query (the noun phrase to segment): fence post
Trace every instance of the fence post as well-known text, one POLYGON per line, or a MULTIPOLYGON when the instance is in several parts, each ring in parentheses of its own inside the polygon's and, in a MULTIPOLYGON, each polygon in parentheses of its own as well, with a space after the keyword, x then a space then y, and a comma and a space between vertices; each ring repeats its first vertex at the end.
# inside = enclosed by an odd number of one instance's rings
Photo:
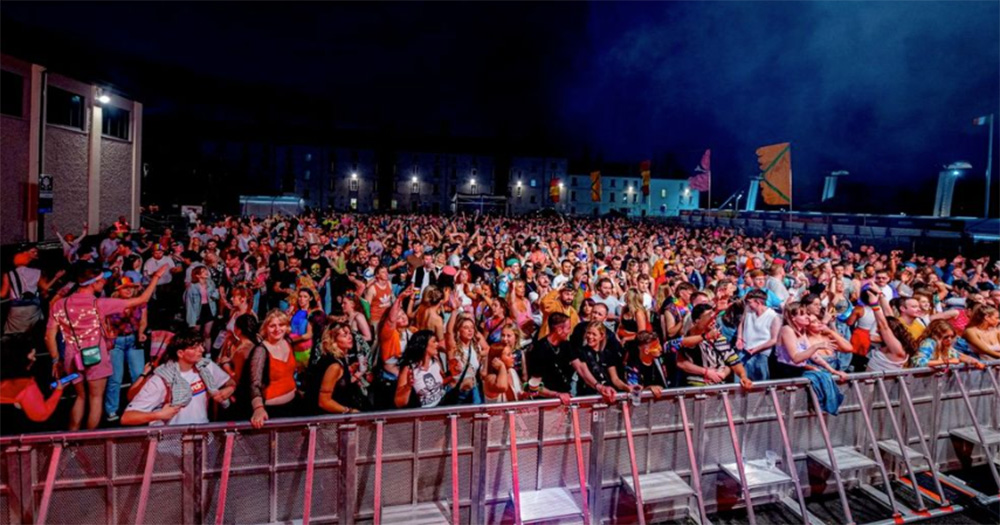
POLYGON ((357 492, 357 465, 358 447, 357 424, 340 424, 338 428, 338 444, 341 466, 338 501, 338 523, 346 525, 353 525, 355 519, 357 492))
POLYGON ((31 463, 31 457, 32 447, 12 445, 3 450, 3 454, 7 457, 6 466, 8 473, 8 482, 11 493, 8 508, 8 522, 12 524, 26 524, 34 522, 34 499, 32 494, 31 479, 32 474, 31 463))
POLYGON ((202 474, 200 456, 200 449, 197 445, 202 442, 203 436, 199 434, 185 434, 182 438, 182 516, 184 525, 193 525, 202 523, 203 519, 202 504, 202 474))
POLYGON ((588 490, 590 517, 591 521, 589 525, 599 525, 602 511, 601 502, 603 479, 605 436, 605 421, 607 405, 597 404, 591 408, 591 443, 588 474, 588 490))
POLYGON ((36 523, 44 525, 47 519, 55 480, 57 473, 62 451, 64 446, 62 443, 54 443, 48 466, 41 500, 36 523))
POLYGON ((469 480, 471 492, 470 523, 475 524, 487 522, 484 512, 487 471, 488 434, 490 415, 485 413, 478 413, 473 418, 473 425, 472 446, 473 452, 471 466, 471 479, 469 480))

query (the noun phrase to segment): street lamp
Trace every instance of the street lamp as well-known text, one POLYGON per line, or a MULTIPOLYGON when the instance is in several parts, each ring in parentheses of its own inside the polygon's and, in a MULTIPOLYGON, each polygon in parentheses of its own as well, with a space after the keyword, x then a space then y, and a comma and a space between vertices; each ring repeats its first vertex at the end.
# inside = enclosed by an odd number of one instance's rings
POLYGON ((98 94, 96 99, 99 103, 103 104, 107 104, 111 102, 111 97, 105 93, 103 89, 99 89, 98 94))

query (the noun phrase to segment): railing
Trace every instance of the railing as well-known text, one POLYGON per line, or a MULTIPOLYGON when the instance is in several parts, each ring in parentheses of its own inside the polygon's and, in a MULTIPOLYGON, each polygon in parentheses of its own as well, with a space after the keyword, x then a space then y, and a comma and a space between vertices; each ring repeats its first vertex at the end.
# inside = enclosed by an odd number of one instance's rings
POLYGON ((243 423, 30 435, 0 439, 0 523, 153 523, 374 522, 529 523, 543 517, 568 516, 594 524, 614 519, 628 523, 686 515, 705 524, 715 515, 739 509, 752 524, 768 505, 777 505, 804 523, 855 523, 848 491, 856 488, 871 498, 883 512, 866 521, 906 522, 963 510, 946 496, 956 492, 985 501, 997 501, 997 492, 984 493, 948 471, 986 464, 998 487, 1000 479, 992 459, 1000 442, 992 443, 1000 422, 999 360, 983 371, 964 368, 856 374, 840 386, 846 397, 838 416, 821 415, 807 379, 763 382, 748 392, 735 385, 672 389, 656 400, 647 394, 636 407, 623 397, 611 406, 596 398, 577 398, 569 407, 552 400, 270 421, 258 431, 243 423), (831 499, 821 516, 810 506, 831 499), (895 455, 892 449, 916 451, 908 455, 895 455))

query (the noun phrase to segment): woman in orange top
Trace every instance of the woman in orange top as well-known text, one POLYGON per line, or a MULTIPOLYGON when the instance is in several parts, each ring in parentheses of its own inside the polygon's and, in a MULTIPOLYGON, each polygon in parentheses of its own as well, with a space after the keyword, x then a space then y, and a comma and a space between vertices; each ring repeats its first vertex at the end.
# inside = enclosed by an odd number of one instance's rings
POLYGON ((401 358, 410 334, 409 325, 409 317, 403 308, 402 302, 413 297, 415 290, 412 286, 403 290, 378 324, 377 336, 379 340, 380 356, 380 369, 374 380, 374 402, 376 410, 395 409, 395 397, 399 372, 399 362, 401 358))
MULTIPOLYGON (((11 405, 23 411, 29 420, 35 422, 45 422, 56 409, 64 391, 64 383, 59 382, 47 400, 30 372, 35 362, 36 352, 34 348, 27 349, 29 345, 26 338, 14 337, 3 337, 3 345, 2 372, 3 378, 0 382, 0 404, 11 405)), ((16 427, 12 421, 5 418, 4 424, 16 427)), ((13 431, 30 430, 25 428, 9 430, 13 431)))
POLYGON ((264 422, 271 417, 293 417, 297 415, 297 402, 298 394, 295 381, 296 360, 292 347, 287 338, 290 327, 290 321, 287 315, 279 310, 271 310, 261 325, 261 344, 253 349, 249 361, 251 387, 250 396, 253 412, 251 423, 256 428, 261 428, 264 422))

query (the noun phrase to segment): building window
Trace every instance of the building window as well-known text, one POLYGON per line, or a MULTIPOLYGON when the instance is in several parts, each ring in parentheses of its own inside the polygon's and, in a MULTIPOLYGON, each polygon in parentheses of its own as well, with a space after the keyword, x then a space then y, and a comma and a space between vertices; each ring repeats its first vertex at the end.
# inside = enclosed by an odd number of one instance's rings
POLYGON ((667 190, 665 189, 661 189, 660 194, 661 198, 666 198, 667 196, 667 190))
POLYGON ((411 189, 411 193, 416 194, 420 193, 420 189, 419 182, 413 182, 412 185, 411 189))
POLYGON ((576 214, 576 210, 575 206, 571 206, 571 214, 576 214))
POLYGON ((353 177, 350 180, 350 191, 356 192, 359 188, 359 181, 357 178, 353 177))
POLYGON ((535 195, 531 195, 530 198, 530 202, 531 204, 535 204, 536 202, 536 197, 535 195))
POLYGON ((331 179, 329 182, 329 191, 335 191, 336 185, 336 181, 335 179, 331 179))
POLYGON ((398 206, 398 203, 396 199, 392 199, 391 202, 391 208, 392 210, 396 210, 398 206))
POLYGON ((437 194, 439 189, 437 182, 432 185, 432 193, 437 194))
POLYGON ((570 200, 573 202, 577 201, 576 200, 576 191, 574 190, 573 189, 570 193, 570 200))
POLYGON ((332 174, 333 173, 335 172, 335 168, 336 162, 332 160, 331 161, 329 166, 329 170, 332 174))
POLYGON ((521 197, 523 192, 523 187, 519 185, 519 186, 516 187, 516 195, 517 197, 521 197))
POLYGON ((614 188, 615 186, 616 188, 616 179, 613 179, 613 177, 610 181, 610 187, 614 188))
POLYGON ((305 154, 305 162, 311 162, 312 160, 312 156, 310 153, 306 153, 308 154, 305 154))
POLYGON ((304 173, 304 179, 305 181, 309 181, 311 178, 311 171, 309 170, 305 170, 304 173))
POLYGON ((535 179, 531 179, 530 182, 530 186, 532 187, 536 187, 536 183, 535 179))
POLYGON ((471 175, 476 176, 478 172, 477 169, 473 168, 471 171, 471 175))
POLYGON ((611 192, 609 196, 609 203, 614 203, 615 201, 615 193, 613 192, 611 192))
POLYGON ((12 72, 6 71, 2 71, 2 76, 0 76, 0 113, 19 117, 23 116, 23 77, 12 72))
POLYGON ((83 130, 85 125, 84 112, 84 98, 83 96, 50 86, 48 89, 46 99, 47 106, 46 111, 47 118, 46 123, 71 127, 83 130))
POLYGON ((575 177, 571 177, 571 184, 572 186, 576 186, 577 184, 577 178, 575 177))
POLYGON ((470 188, 472 193, 478 193, 478 184, 474 182, 470 184, 470 188))
POLYGON ((638 201, 638 194, 633 194, 633 203, 637 203, 638 201))
POLYGON ((357 198, 351 198, 350 201, 350 209, 353 210, 357 210, 357 198))

